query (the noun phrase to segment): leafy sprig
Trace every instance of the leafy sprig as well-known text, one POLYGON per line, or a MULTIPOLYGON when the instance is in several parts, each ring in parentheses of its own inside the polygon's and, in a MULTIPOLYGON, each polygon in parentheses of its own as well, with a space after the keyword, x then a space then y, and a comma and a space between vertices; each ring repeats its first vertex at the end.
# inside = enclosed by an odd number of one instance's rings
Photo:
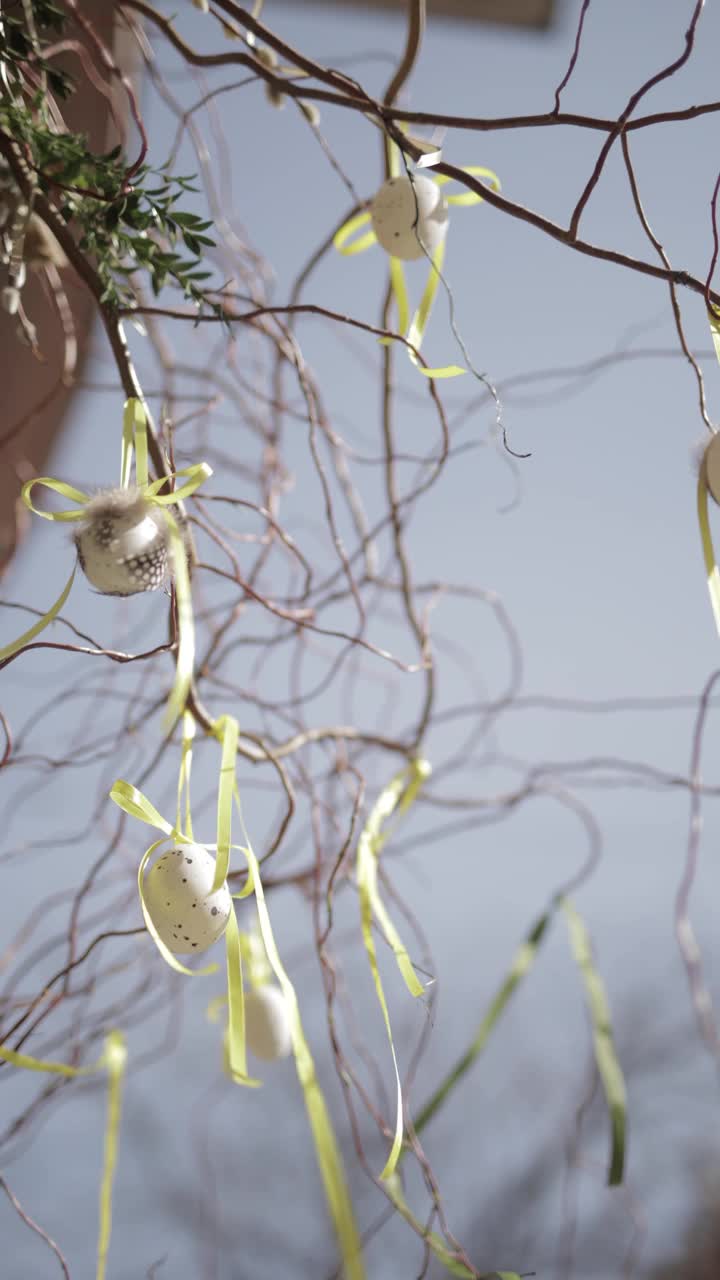
MULTIPOLYGON (((58 97, 65 99, 74 91, 75 83, 71 75, 43 58, 41 50, 35 50, 25 22, 25 16, 21 5, 16 11, 4 4, 0 20, 0 52, 5 68, 18 85, 22 84, 27 66, 31 63, 34 70, 42 72, 46 77, 50 91, 58 97)), ((34 26, 39 39, 46 38, 55 40, 63 33, 66 23, 66 13, 51 0, 33 0, 32 8, 34 26)))
POLYGON ((204 265, 204 251, 215 244, 208 232, 213 223, 180 206, 184 196, 198 192, 192 175, 172 175, 166 166, 155 169, 144 163, 133 175, 131 184, 127 181, 128 163, 120 146, 102 154, 91 153, 84 133, 56 133, 39 118, 37 98, 28 104, 0 99, 0 129, 20 147, 25 163, 40 191, 52 200, 65 222, 76 231, 79 249, 91 258, 103 284, 102 302, 115 306, 132 306, 135 300, 130 278, 137 272, 147 272, 155 296, 169 283, 178 287, 186 298, 222 316, 222 307, 207 295, 204 282, 213 275, 204 265))

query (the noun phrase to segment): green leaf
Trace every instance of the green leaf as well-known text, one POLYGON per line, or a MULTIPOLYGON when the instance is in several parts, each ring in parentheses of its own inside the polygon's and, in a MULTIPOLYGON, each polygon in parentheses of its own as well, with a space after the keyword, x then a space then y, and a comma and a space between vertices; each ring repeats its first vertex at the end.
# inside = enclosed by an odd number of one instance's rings
POLYGON ((586 997, 592 1024, 595 1059, 611 1119, 611 1151, 607 1184, 611 1186, 620 1184, 623 1178, 626 1143, 627 1111, 625 1082, 615 1048, 612 1030, 610 1008, 603 982, 594 965, 590 937, 584 922, 568 898, 562 900, 562 907, 567 919, 571 947, 585 985, 586 997))

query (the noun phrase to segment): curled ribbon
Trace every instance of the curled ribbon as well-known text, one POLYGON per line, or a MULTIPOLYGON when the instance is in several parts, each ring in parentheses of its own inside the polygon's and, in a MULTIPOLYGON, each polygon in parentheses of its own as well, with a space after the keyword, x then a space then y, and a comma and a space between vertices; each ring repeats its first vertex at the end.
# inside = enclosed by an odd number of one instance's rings
MULTIPOLYGON (((409 300, 402 261, 390 254, 390 279, 398 314, 398 329, 406 338, 409 360, 424 376, 435 379, 459 376, 468 370, 456 364, 431 369, 422 365, 416 354, 422 342, 440 281, 445 253, 445 237, 430 258, 430 270, 419 306, 411 319, 409 300)), ((337 250, 345 256, 353 256, 366 250, 376 243, 376 235, 372 229, 356 236, 371 220, 371 213, 365 211, 351 217, 337 232, 333 242, 337 250)), ((465 207, 481 203, 483 198, 475 192, 468 191, 445 197, 447 204, 465 207)), ((485 177, 494 190, 500 191, 500 180, 494 172, 481 166, 463 166, 463 173, 485 177)), ((393 143, 389 146, 391 176, 397 176, 399 169, 399 152, 393 143)), ((446 175, 428 175, 438 187, 445 185, 452 180, 446 175)), ((424 175, 431 166, 426 159, 423 169, 424 175)), ((380 338, 381 344, 386 345, 393 339, 380 338)))
POLYGON ((0 1058, 19 1068, 71 1078, 86 1077, 106 1070, 108 1078, 108 1106, 105 1133, 103 1169, 100 1189, 99 1220, 96 1280, 104 1280, 112 1226, 112 1189, 117 1156, 121 1107, 122 1085, 127 1056, 124 1037, 115 1029, 106 1036, 104 1052, 96 1064, 86 1067, 73 1067, 63 1063, 38 1059, 12 1050, 8 1046, 0 1045, 0 1058))
MULTIPOLYGON (((120 488, 130 488, 133 455, 135 459, 135 484, 148 504, 164 508, 170 543, 177 603, 178 641, 175 678, 164 716, 164 728, 169 732, 183 711, 192 678, 195 648, 191 590, 185 543, 178 523, 168 509, 192 494, 213 473, 206 463, 196 464, 150 482, 148 472, 147 425, 145 410, 140 399, 127 399, 124 409, 120 475, 120 488), (170 480, 184 478, 184 483, 170 494, 160 494, 159 490, 170 480)), ((85 518, 84 507, 92 500, 90 495, 64 482, 48 477, 39 477, 26 482, 21 491, 22 501, 31 512, 45 519, 61 523, 77 522, 85 518), (32 492, 35 486, 42 486, 77 504, 77 508, 54 512, 41 510, 32 503, 32 492)), ((68 598, 76 572, 74 568, 58 599, 36 623, 13 642, 0 648, 0 663, 17 653, 56 618, 68 598)))
MULTIPOLYGON (((267 959, 285 997, 297 1074, 302 1088, 325 1192, 343 1259, 346 1280, 365 1280, 361 1244, 344 1172, 342 1158, 303 1029, 296 993, 280 959, 265 901, 259 865, 245 828, 235 773, 239 727, 236 718, 225 715, 216 722, 212 731, 221 744, 221 763, 218 789, 217 844, 204 846, 216 850, 216 872, 212 891, 227 877, 231 850, 242 852, 247 864, 247 880, 242 890, 232 896, 240 900, 255 895, 259 931, 267 959), (236 807, 245 843, 242 847, 231 843, 232 804, 236 807)), ((244 947, 233 910, 226 926, 228 1024, 225 1045, 226 1069, 233 1080, 246 1086, 261 1083, 247 1077, 244 1014, 242 955, 244 947)), ((177 822, 173 828, 142 793, 124 780, 117 780, 109 795, 123 811, 160 830, 165 838, 187 840, 177 822)), ((193 976, 217 970, 217 965, 194 971, 185 968, 163 944, 146 909, 143 892, 144 869, 154 850, 164 841, 160 839, 143 854, 138 875, 139 892, 147 927, 166 962, 175 970, 193 976)), ((178 789, 178 820, 184 805, 187 823, 192 732, 186 714, 182 758, 178 789)), ((211 1003, 208 1016, 215 1019, 225 999, 221 997, 211 1003)))
POLYGON ((372 927, 375 918, 393 952, 401 974, 411 994, 416 997, 422 994, 424 988, 415 973, 407 952, 389 916, 380 896, 377 883, 379 855, 386 839, 382 828, 397 809, 401 814, 410 807, 431 770, 427 761, 416 760, 396 775, 381 793, 369 816, 358 841, 356 870, 361 912, 361 925, 364 943, 390 1046, 396 1083, 396 1121, 392 1146, 380 1178, 387 1181, 395 1172, 401 1151, 403 1132, 403 1106, 401 1081, 387 1004, 380 976, 372 927))

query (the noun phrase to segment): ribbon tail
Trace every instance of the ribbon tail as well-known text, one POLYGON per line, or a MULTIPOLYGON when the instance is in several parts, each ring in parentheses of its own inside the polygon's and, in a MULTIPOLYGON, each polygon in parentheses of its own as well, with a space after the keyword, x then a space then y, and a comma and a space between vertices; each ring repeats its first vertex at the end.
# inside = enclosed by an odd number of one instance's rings
POLYGON ((717 630, 720 635, 720 572, 716 560, 710 528, 708 506, 708 492, 705 460, 701 465, 698 481, 697 504, 700 533, 707 578, 708 589, 712 608, 717 630))
POLYGON ((127 1055, 123 1036, 117 1030, 107 1037, 106 1044, 105 1063, 108 1075, 108 1104, 105 1139, 103 1171, 100 1192, 100 1202, 98 1248, 96 1280, 104 1280, 112 1226, 112 1189, 117 1158, 123 1082, 127 1055))
POLYGON ((76 570, 74 568, 69 578, 59 597, 43 617, 38 620, 35 624, 9 645, 0 648, 0 663, 4 662, 15 655, 53 622, 66 602, 73 584, 76 570))
POLYGON ((228 1072, 234 1082, 245 1086, 260 1087, 261 1081, 251 1078, 248 1074, 247 1062, 241 939, 236 915, 233 907, 225 930, 228 1002, 228 1021, 226 1047, 228 1072))
POLYGON ((297 1075, 302 1088, 324 1190, 343 1259, 345 1280, 367 1280, 362 1255, 362 1246, 345 1175, 342 1158, 324 1097, 318 1080, 312 1055, 304 1034, 295 990, 282 964, 276 945, 264 896, 258 863, 245 830, 239 799, 236 795, 237 806, 247 846, 245 853, 255 893, 259 926, 268 961, 286 998, 297 1075))
POLYGON ((218 793, 217 824, 217 852, 215 874, 211 892, 216 892, 224 883, 228 875, 231 841, 231 829, 234 791, 236 787, 236 770, 239 729, 238 722, 233 716, 223 716, 217 724, 216 729, 222 745, 222 752, 218 793))
POLYGON ((192 680, 195 652, 194 625, 191 589, 184 541, 177 522, 168 511, 166 516, 170 533, 177 607, 178 641, 175 679, 163 720, 163 727, 168 734, 184 711, 192 680))

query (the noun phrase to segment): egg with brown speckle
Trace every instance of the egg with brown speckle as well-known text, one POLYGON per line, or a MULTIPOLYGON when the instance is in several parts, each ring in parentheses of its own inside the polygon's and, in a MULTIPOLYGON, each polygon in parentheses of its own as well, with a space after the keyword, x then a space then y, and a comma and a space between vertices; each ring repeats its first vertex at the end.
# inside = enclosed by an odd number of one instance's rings
POLYGON ((215 873, 215 859, 203 845, 181 842, 162 853, 145 877, 143 889, 146 907, 157 933, 167 948, 175 954, 189 955, 205 951, 222 936, 232 910, 232 899, 226 882, 214 893, 210 893, 215 873))
POLYGON ((705 451, 704 456, 707 484, 710 493, 716 503, 720 504, 720 433, 715 433, 705 451))
POLYGON ((424 256, 423 247, 432 258, 446 234, 448 222, 448 206, 438 186, 429 178, 414 174, 412 178, 405 176, 398 176, 387 180, 376 194, 370 206, 371 222, 378 242, 387 253, 402 260, 415 260, 424 256))

